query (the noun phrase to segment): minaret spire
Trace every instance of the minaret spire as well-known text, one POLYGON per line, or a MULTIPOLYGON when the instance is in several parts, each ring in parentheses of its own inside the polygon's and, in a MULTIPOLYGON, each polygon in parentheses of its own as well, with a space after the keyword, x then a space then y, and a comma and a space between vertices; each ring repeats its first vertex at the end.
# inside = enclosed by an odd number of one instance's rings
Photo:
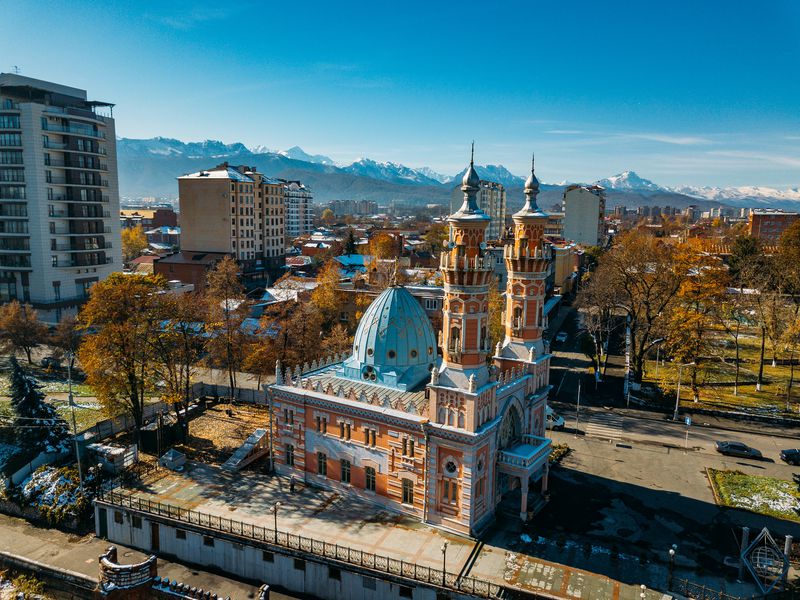
POLYGON ((472 141, 471 150, 471 157, 470 164, 471 166, 474 165, 474 140, 472 141))

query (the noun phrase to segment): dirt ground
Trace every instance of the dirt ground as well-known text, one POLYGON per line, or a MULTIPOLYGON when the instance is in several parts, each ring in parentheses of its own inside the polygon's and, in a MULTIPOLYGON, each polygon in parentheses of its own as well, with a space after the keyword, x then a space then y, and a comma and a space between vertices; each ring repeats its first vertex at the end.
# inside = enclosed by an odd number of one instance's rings
POLYGON ((222 464, 232 455, 257 428, 269 428, 269 409, 250 405, 220 403, 209 407, 201 414, 189 422, 189 436, 186 443, 176 445, 176 449, 184 453, 188 459, 213 464, 222 464))

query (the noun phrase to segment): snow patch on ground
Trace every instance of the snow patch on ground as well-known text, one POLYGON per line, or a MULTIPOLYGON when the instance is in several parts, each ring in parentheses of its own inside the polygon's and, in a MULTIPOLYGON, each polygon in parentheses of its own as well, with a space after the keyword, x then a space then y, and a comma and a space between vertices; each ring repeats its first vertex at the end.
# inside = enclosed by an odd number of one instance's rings
POLYGON ((772 489, 769 493, 756 493, 749 496, 730 495, 730 501, 734 506, 751 510, 757 512, 762 512, 766 510, 770 510, 782 513, 789 514, 800 511, 800 500, 791 493, 791 483, 785 481, 786 489, 776 488, 772 489))

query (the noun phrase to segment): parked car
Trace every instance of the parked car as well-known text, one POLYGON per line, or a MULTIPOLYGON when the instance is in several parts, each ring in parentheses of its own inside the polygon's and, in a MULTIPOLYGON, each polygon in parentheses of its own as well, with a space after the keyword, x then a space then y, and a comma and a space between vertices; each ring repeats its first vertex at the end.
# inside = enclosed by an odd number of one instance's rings
POLYGON ((568 338, 568 334, 566 332, 562 331, 556 335, 555 340, 557 342, 561 343, 566 342, 568 338))
POLYGON ((780 455, 780 459, 791 465, 800 466, 800 448, 796 448, 794 449, 787 449, 781 450, 780 455))
POLYGON ((546 406, 546 425, 547 429, 554 430, 559 430, 564 428, 565 424, 565 419, 561 416, 556 413, 550 406, 546 406))
POLYGON ((715 443, 716 451, 724 455, 746 458, 761 459, 763 454, 760 451, 741 442, 731 441, 718 441, 715 443))
POLYGON ((61 359, 51 356, 49 356, 42 359, 41 365, 46 368, 61 368, 61 359))

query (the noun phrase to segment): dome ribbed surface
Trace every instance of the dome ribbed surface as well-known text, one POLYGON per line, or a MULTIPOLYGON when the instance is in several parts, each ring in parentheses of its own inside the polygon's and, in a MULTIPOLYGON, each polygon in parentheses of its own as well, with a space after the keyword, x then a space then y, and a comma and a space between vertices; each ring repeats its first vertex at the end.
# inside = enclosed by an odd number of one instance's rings
POLYGON ((344 362, 344 377, 406 390, 413 389, 430 377, 430 368, 436 357, 436 338, 428 318, 418 301, 404 287, 390 287, 379 295, 370 305, 360 320, 354 339, 352 356, 344 362))

